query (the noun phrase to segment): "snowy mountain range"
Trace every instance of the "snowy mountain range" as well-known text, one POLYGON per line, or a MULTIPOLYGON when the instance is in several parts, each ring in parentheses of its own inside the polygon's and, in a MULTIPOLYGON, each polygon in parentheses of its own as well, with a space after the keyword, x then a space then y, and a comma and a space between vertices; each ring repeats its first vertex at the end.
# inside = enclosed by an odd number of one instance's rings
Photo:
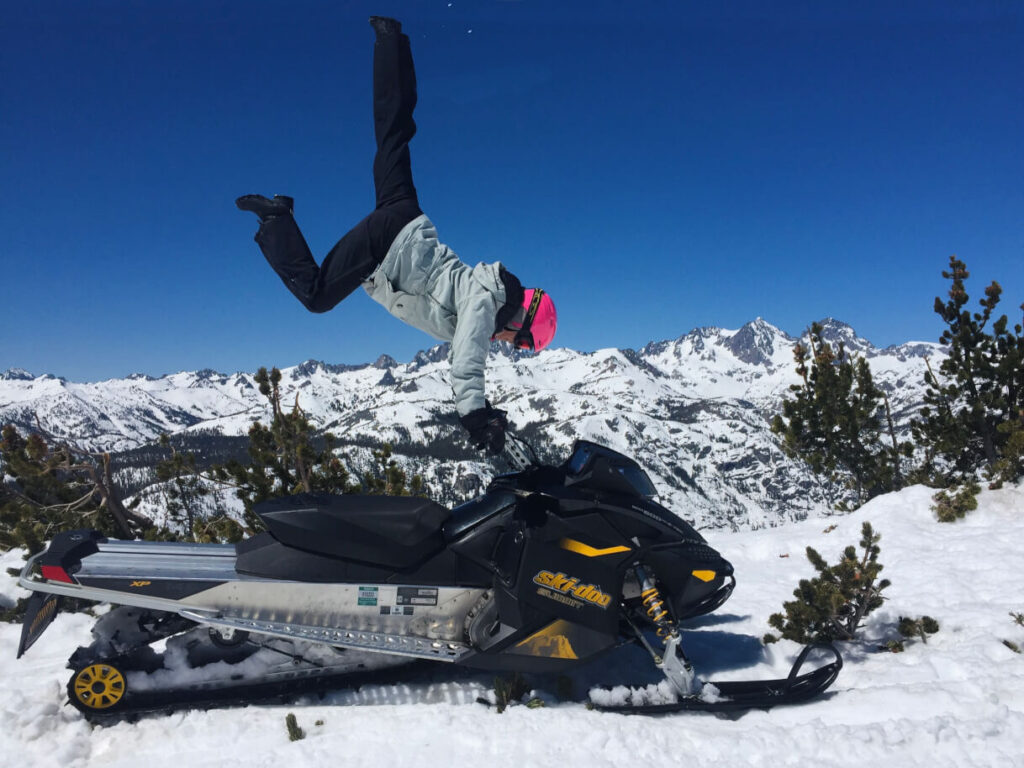
MULTIPOLYGON (((529 355, 495 345, 486 371, 489 401, 506 410, 520 433, 550 459, 561 459, 576 438, 594 439, 636 458, 652 476, 666 506, 704 528, 759 528, 826 513, 842 492, 824 485, 801 464, 786 457, 768 426, 790 386, 797 381, 792 356, 797 340, 760 318, 736 330, 702 327, 673 340, 648 344, 640 350, 606 349, 585 353, 562 348, 529 355)), ((454 413, 445 345, 439 345, 402 364, 385 355, 365 366, 331 365, 313 360, 282 370, 283 403, 298 403, 315 425, 336 435, 341 443, 362 446, 391 442, 404 466, 423 474, 437 500, 452 504, 474 495, 495 471, 504 471, 466 448, 454 413)), ((269 409, 249 373, 224 374, 209 370, 176 373, 156 378, 140 375, 83 384, 12 368, 0 375, 0 421, 67 439, 89 450, 124 452, 154 443, 162 432, 179 437, 240 438, 254 420, 269 420, 269 409)), ((878 349, 839 320, 823 320, 826 338, 868 358, 876 383, 888 393, 896 422, 904 432, 921 399, 927 357, 937 366, 944 353, 938 344, 919 342, 878 349)))

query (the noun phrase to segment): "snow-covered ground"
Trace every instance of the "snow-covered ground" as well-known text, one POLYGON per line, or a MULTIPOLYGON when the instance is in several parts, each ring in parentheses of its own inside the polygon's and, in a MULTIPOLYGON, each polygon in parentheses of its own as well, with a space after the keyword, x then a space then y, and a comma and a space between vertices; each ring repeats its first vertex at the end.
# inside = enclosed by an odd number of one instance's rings
MULTIPOLYGON (((929 510, 931 491, 919 486, 876 499, 848 517, 806 521, 768 530, 713 534, 710 541, 735 565, 739 584, 731 600, 716 614, 696 622, 688 633, 687 646, 699 670, 712 679, 783 676, 798 648, 789 642, 761 646, 769 614, 778 611, 800 579, 814 574, 802 552, 810 544, 832 562, 846 545, 857 543, 865 519, 882 535, 880 560, 891 583, 886 604, 869 618, 864 641, 841 646, 847 663, 832 691, 810 704, 747 713, 734 719, 690 714, 648 718, 596 713, 577 703, 557 703, 551 681, 540 681, 545 708, 512 707, 503 714, 474 702, 487 686, 488 676, 470 676, 442 668, 430 679, 397 686, 370 687, 294 703, 151 717, 110 727, 91 727, 65 702, 66 657, 87 639, 92 620, 86 615, 62 615, 22 660, 14 661, 20 626, 0 624, 0 763, 4 766, 118 767, 243 766, 247 768, 320 765, 391 766, 461 765, 582 767, 655 765, 716 766, 1024 766, 1024 656, 1007 648, 1004 639, 1024 647, 1024 630, 1008 614, 1024 612, 1024 485, 981 494, 979 509, 957 524, 938 524, 929 510), (898 616, 935 616, 942 629, 926 643, 910 641, 900 655, 877 649, 895 636, 898 616), (308 737, 290 743, 284 725, 291 711, 308 737)), ((575 675, 578 696, 593 682, 651 678, 643 657, 628 649, 575 675)), ((8 604, 21 593, 7 576, 0 577, 0 605, 8 604)), ((2 568, 19 565, 17 552, 0 555, 2 568)))

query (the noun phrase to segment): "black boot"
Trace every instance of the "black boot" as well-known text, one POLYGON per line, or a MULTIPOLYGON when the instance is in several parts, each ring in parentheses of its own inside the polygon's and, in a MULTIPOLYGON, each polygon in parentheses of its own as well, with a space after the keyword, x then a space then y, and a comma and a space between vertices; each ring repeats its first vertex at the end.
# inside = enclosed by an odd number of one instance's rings
POLYGON ((277 195, 271 200, 261 195, 251 194, 237 198, 236 205, 240 210, 253 212, 260 218, 261 222, 283 215, 293 213, 294 200, 290 197, 277 195))
POLYGON ((378 38, 401 34, 401 24, 398 20, 387 17, 371 16, 368 21, 374 29, 378 38))

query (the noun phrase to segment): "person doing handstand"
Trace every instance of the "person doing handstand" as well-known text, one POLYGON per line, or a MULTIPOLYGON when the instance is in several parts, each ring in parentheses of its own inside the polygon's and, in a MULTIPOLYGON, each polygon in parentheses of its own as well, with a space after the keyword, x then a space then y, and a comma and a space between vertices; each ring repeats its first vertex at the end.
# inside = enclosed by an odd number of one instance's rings
POLYGON ((467 265, 439 240, 434 225, 421 210, 412 178, 409 144, 417 129, 412 115, 417 101, 416 81, 409 39, 396 19, 370 17, 376 35, 373 66, 373 108, 377 150, 373 166, 377 206, 332 248, 318 267, 293 216, 293 199, 286 196, 245 195, 236 200, 238 208, 257 214, 261 222, 255 239, 267 260, 291 292, 310 312, 327 312, 359 286, 396 317, 442 341, 450 342, 451 374, 457 412, 474 445, 494 455, 503 449, 508 423, 504 411, 491 407, 484 395, 484 372, 491 340, 507 341, 522 349, 542 350, 552 342, 558 318, 552 299, 541 288, 523 289, 519 280, 500 263, 467 265))

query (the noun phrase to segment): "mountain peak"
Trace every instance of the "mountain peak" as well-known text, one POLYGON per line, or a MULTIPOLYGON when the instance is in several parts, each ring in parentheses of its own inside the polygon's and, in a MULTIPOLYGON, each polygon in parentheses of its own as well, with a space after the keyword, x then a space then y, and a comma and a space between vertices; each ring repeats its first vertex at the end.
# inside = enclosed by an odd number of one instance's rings
POLYGON ((35 378, 33 375, 21 368, 10 368, 0 374, 0 380, 8 380, 12 381, 17 380, 29 381, 35 378))
POLYGON ((197 379, 206 381, 209 380, 225 378, 225 375, 210 368, 205 368, 194 372, 197 379))
POLYGON ((497 341, 492 341, 490 345, 490 354, 506 358, 513 362, 517 362, 521 360, 533 357, 537 354, 531 350, 525 350, 517 348, 513 345, 497 341))
POLYGON ((772 365, 777 343, 781 341, 789 341, 789 336, 760 317, 744 325, 734 334, 723 342, 723 346, 730 350, 740 361, 751 365, 768 366, 772 365))
POLYGON ((410 363, 414 370, 429 364, 440 362, 446 360, 449 354, 450 347, 450 343, 446 342, 435 346, 425 350, 418 351, 410 363))
POLYGON ((294 367, 291 376, 294 381, 300 378, 306 378, 318 372, 323 372, 331 374, 340 374, 352 371, 365 369, 369 365, 365 364, 358 365, 342 364, 329 364, 319 360, 310 359, 294 367))
POLYGON ((834 317, 828 316, 818 321, 818 323, 824 329, 839 333, 855 334, 854 330, 851 325, 834 317))
POLYGON ((822 328, 821 338, 825 341, 832 344, 842 343, 848 351, 865 353, 874 350, 873 345, 867 340, 858 336, 852 326, 831 316, 818 321, 822 328))

